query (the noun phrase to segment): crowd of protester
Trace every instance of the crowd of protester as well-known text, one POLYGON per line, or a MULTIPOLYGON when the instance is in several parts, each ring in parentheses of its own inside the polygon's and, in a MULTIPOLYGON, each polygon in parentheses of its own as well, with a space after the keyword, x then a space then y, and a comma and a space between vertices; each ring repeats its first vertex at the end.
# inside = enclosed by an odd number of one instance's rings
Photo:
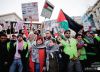
POLYGON ((71 32, 70 30, 66 30, 64 33, 64 34, 59 33, 59 36, 57 37, 54 36, 51 31, 47 30, 45 33, 45 36, 43 36, 41 35, 41 31, 37 30, 35 30, 30 32, 28 38, 24 37, 24 33, 20 33, 17 35, 13 34, 12 37, 13 38, 8 38, 6 33, 5 33, 1 31, 0 34, 0 72, 86 72, 89 68, 93 67, 94 64, 98 62, 100 66, 100 32, 87 31, 80 34, 76 34, 75 37, 71 37, 71 32))

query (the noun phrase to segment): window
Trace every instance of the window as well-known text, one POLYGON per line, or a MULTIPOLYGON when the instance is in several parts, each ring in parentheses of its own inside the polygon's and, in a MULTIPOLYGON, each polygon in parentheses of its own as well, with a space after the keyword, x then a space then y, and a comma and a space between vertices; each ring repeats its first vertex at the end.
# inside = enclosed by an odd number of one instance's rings
POLYGON ((95 10, 94 13, 95 17, 97 17, 96 12, 95 10))
POLYGON ((100 14, 100 6, 98 9, 99 11, 99 16, 100 14))

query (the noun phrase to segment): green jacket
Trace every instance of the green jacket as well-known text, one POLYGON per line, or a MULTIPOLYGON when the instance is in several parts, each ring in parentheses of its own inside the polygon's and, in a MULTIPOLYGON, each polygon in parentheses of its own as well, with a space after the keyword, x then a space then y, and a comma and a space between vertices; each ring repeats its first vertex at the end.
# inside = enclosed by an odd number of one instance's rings
POLYGON ((84 40, 87 45, 86 48, 87 46, 86 50, 86 54, 89 55, 94 55, 92 56, 96 55, 95 51, 95 48, 94 44, 91 43, 88 39, 84 38, 84 40))
POLYGON ((9 52, 10 46, 10 42, 7 42, 7 49, 9 52))
POLYGON ((64 47, 64 50, 63 50, 66 55, 67 53, 70 57, 70 59, 74 57, 78 57, 77 52, 77 45, 76 47, 77 42, 74 38, 70 38, 70 44, 63 40, 62 39, 61 43, 64 47))
POLYGON ((95 38, 100 42, 100 36, 96 36, 95 38))
POLYGON ((85 48, 84 47, 80 49, 78 50, 80 50, 80 54, 79 58, 80 60, 84 60, 87 59, 86 52, 85 48))

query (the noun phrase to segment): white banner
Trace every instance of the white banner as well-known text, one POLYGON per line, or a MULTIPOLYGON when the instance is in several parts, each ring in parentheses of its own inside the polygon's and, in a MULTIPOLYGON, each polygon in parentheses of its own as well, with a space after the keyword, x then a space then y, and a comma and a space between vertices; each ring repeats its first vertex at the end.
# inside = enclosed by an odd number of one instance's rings
POLYGON ((91 25, 89 22, 85 22, 87 23, 83 24, 84 28, 84 31, 88 31, 90 29, 91 25))
POLYGON ((35 21, 39 21, 38 10, 38 3, 37 2, 34 2, 30 3, 26 3, 22 4, 22 12, 24 21, 32 21, 30 20, 35 21))
POLYGON ((57 25, 57 21, 55 20, 47 20, 49 21, 45 21, 44 24, 44 29, 45 31, 48 30, 52 31, 52 28, 56 28, 54 27, 57 26, 56 23, 57 25))

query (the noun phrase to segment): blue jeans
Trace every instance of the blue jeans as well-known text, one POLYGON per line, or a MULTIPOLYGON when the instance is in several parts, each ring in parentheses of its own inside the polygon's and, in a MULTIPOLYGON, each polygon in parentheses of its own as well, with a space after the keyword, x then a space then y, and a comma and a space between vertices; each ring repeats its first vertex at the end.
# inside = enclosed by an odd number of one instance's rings
POLYGON ((14 59, 13 63, 11 64, 9 72, 15 72, 17 65, 18 67, 18 72, 22 72, 23 67, 21 59, 14 59))
POLYGON ((82 69, 80 61, 78 59, 74 61, 70 60, 70 62, 68 64, 68 72, 76 72, 74 71, 78 72, 82 72, 82 69), (73 69, 74 67, 75 69, 76 70, 73 69))
POLYGON ((38 63, 34 64, 36 65, 35 71, 38 72, 40 72, 40 64, 38 63))

